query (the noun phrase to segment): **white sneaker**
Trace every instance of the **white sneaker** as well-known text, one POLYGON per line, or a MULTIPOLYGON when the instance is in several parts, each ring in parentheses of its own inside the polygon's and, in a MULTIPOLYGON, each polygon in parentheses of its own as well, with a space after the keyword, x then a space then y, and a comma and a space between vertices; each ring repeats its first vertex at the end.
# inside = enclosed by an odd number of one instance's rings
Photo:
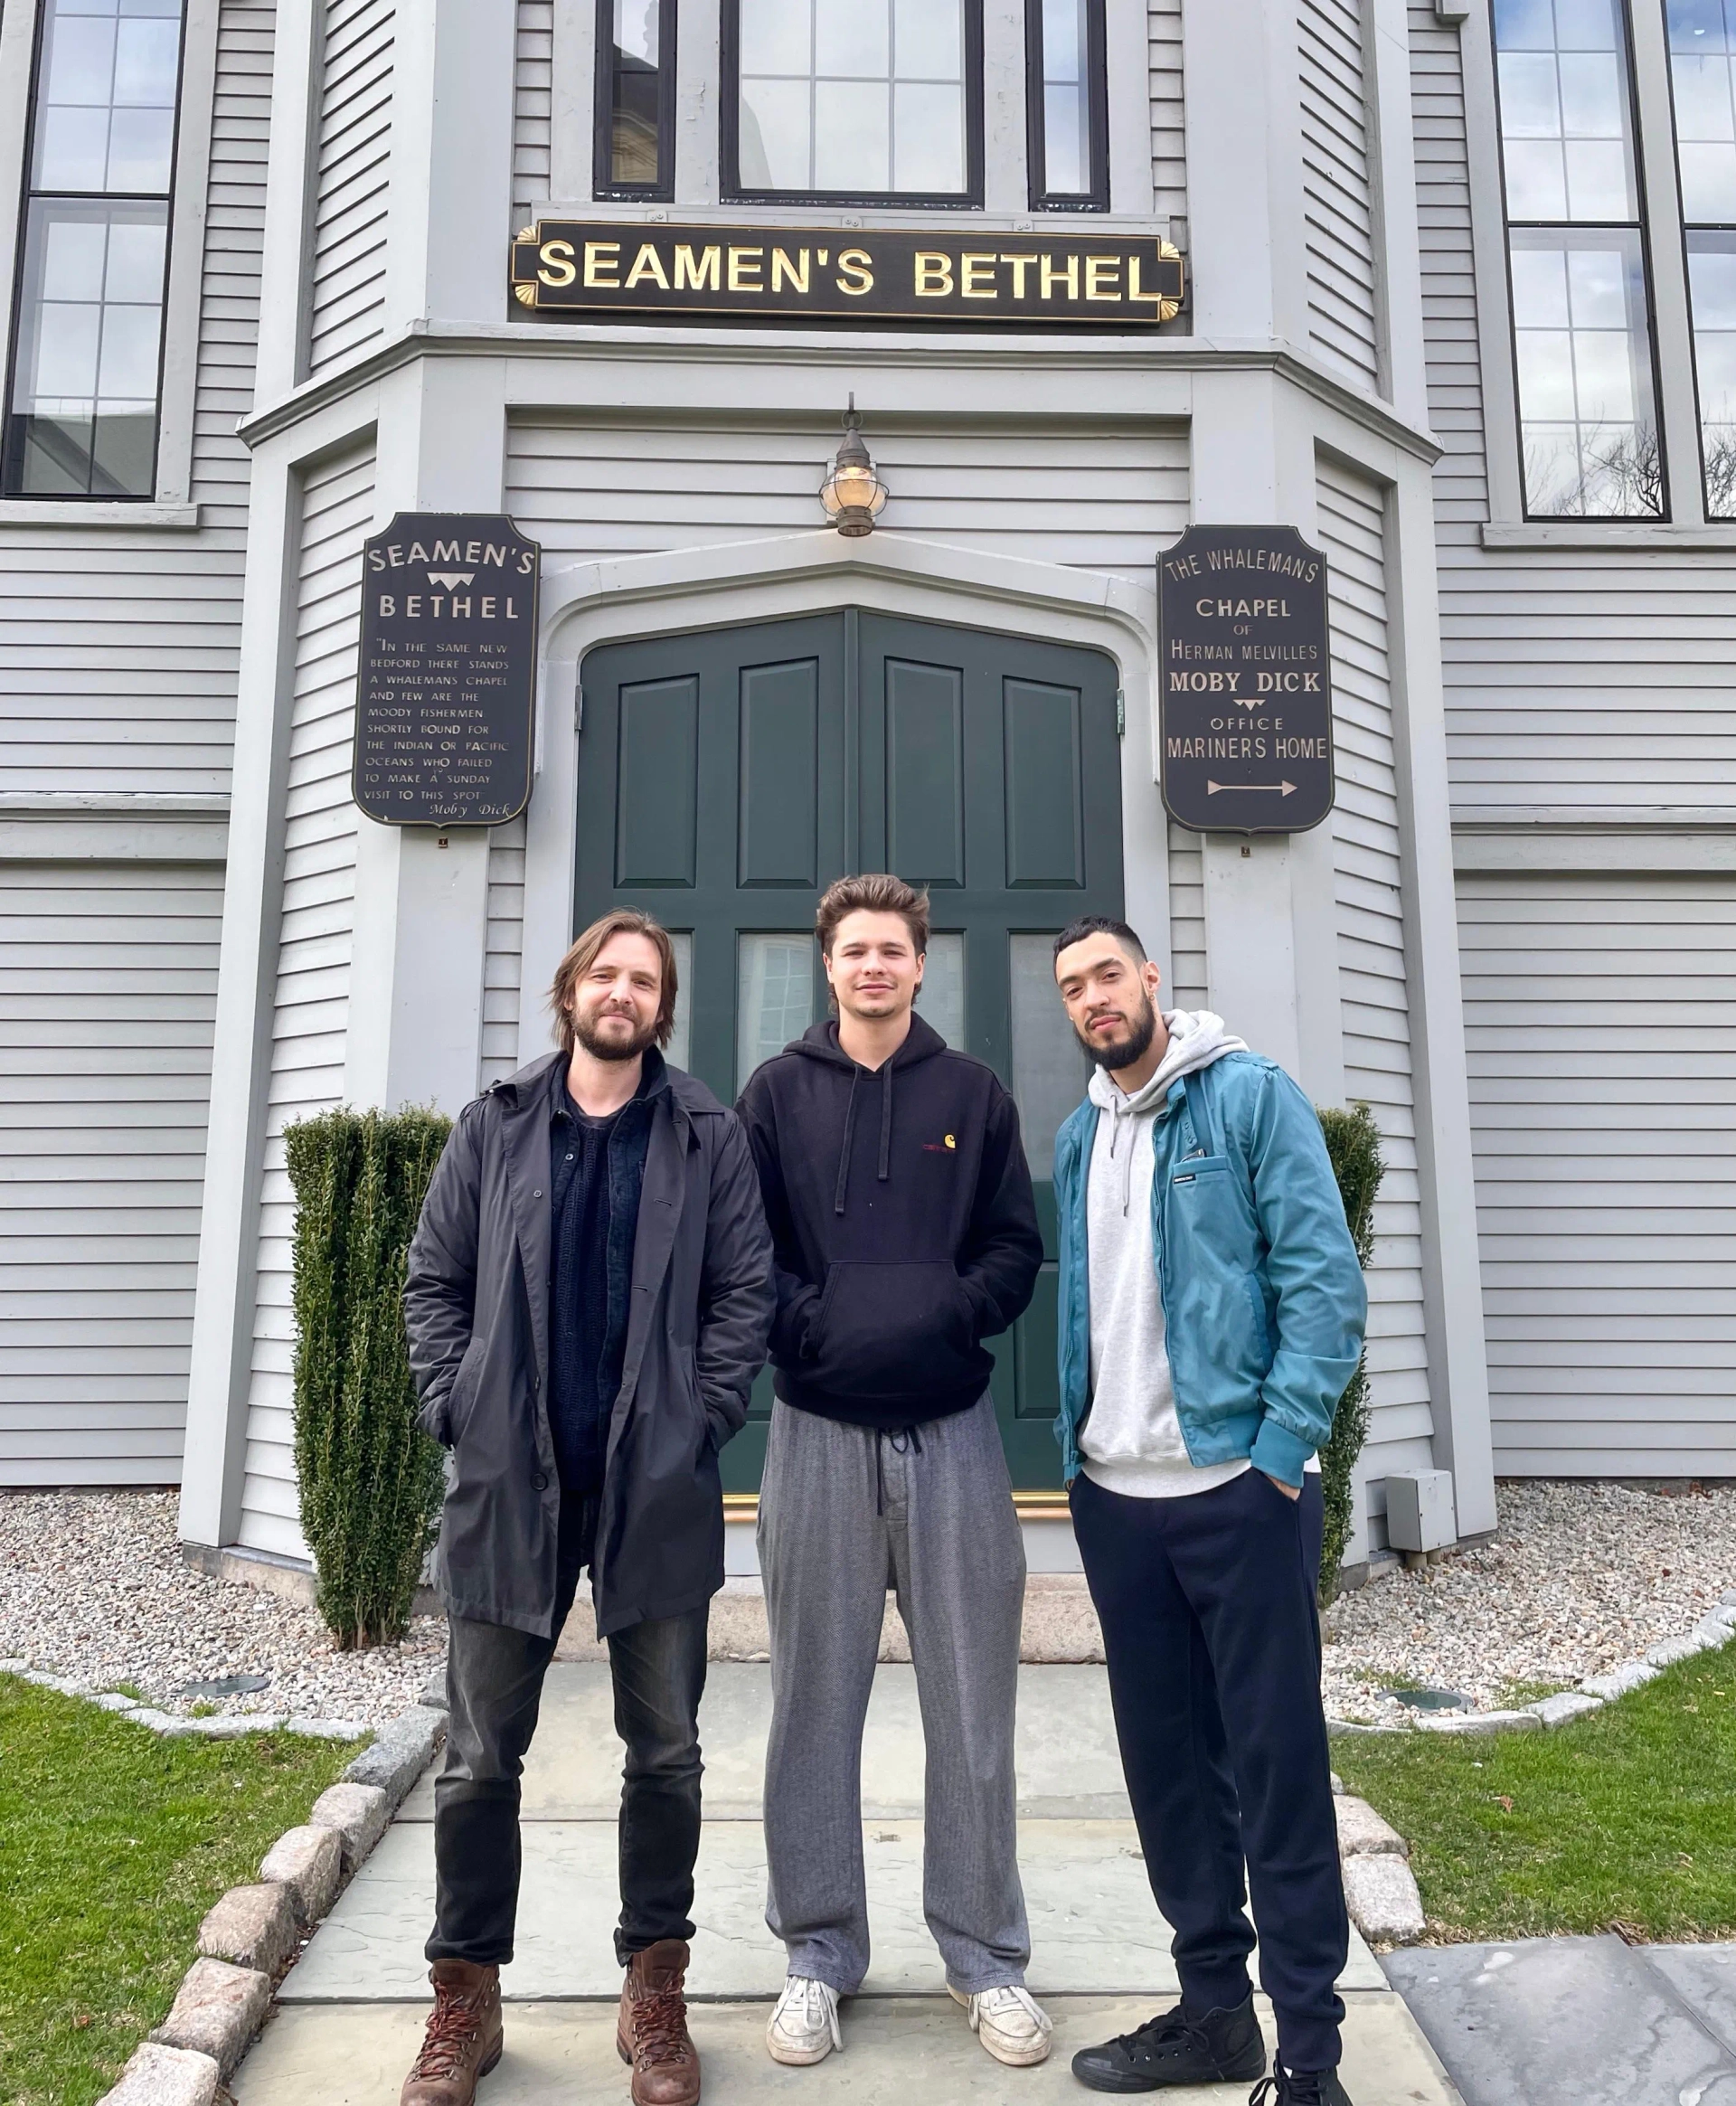
POLYGON ((767 2027, 767 2046, 773 2060, 782 2064, 801 2066, 816 2064, 844 2045, 838 2015, 839 1997, 829 1985, 816 1979, 789 1975, 767 2027))
POLYGON ((966 2008, 971 2028, 976 2033, 983 2047, 998 2062, 1012 2066, 1031 2066, 1046 2061, 1052 2046, 1052 2022, 1023 1987, 998 1987, 967 1997, 948 1985, 951 1997, 966 2008))

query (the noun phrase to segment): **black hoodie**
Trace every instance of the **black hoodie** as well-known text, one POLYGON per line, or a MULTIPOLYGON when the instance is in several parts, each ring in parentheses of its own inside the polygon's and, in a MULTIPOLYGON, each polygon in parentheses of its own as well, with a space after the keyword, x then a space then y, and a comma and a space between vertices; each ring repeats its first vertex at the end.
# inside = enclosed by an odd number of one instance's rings
POLYGON ((835 1021, 819 1024, 751 1075, 738 1107, 757 1164, 774 1243, 777 1310, 770 1346, 777 1394, 791 1404, 833 1419, 875 1428, 906 1426, 968 1407, 986 1390, 994 1361, 980 1341, 1007 1329, 1029 1305, 1043 1253, 1014 1103, 987 1065, 952 1049, 917 1015, 904 1044, 878 1072, 861 1067, 839 1047, 835 1021))

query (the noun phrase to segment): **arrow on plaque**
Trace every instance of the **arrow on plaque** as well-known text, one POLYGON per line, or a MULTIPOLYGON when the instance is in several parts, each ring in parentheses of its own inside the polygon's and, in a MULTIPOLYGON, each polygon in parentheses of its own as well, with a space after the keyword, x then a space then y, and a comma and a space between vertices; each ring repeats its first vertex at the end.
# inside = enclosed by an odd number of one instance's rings
POLYGON ((1221 791, 1236 792, 1273 792, 1287 797, 1296 791, 1297 786, 1287 780, 1275 784, 1261 784, 1241 783, 1225 785, 1208 779, 1208 794, 1216 794, 1221 791))

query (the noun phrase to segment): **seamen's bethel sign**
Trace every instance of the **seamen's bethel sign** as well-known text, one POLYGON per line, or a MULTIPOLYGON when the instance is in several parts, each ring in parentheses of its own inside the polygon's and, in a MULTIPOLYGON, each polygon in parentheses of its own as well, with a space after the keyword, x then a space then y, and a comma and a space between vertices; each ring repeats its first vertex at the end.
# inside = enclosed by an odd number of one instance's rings
POLYGON ((1124 329, 1150 327, 1175 316, 1184 297, 1183 260, 1174 247, 1154 236, 903 230, 826 230, 542 221, 521 232, 511 247, 511 279, 516 301, 540 313, 723 314, 785 324, 839 318, 978 324, 1109 324, 1124 329))

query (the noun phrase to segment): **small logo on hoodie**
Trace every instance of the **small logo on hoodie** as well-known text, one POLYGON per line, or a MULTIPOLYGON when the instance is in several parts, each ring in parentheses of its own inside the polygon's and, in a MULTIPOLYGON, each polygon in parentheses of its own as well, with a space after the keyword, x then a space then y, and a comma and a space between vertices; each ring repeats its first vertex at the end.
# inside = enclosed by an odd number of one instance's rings
POLYGON ((942 1143, 922 1143, 923 1151, 936 1153, 949 1151, 956 1151, 957 1144, 955 1136, 949 1133, 945 1136, 942 1143))

